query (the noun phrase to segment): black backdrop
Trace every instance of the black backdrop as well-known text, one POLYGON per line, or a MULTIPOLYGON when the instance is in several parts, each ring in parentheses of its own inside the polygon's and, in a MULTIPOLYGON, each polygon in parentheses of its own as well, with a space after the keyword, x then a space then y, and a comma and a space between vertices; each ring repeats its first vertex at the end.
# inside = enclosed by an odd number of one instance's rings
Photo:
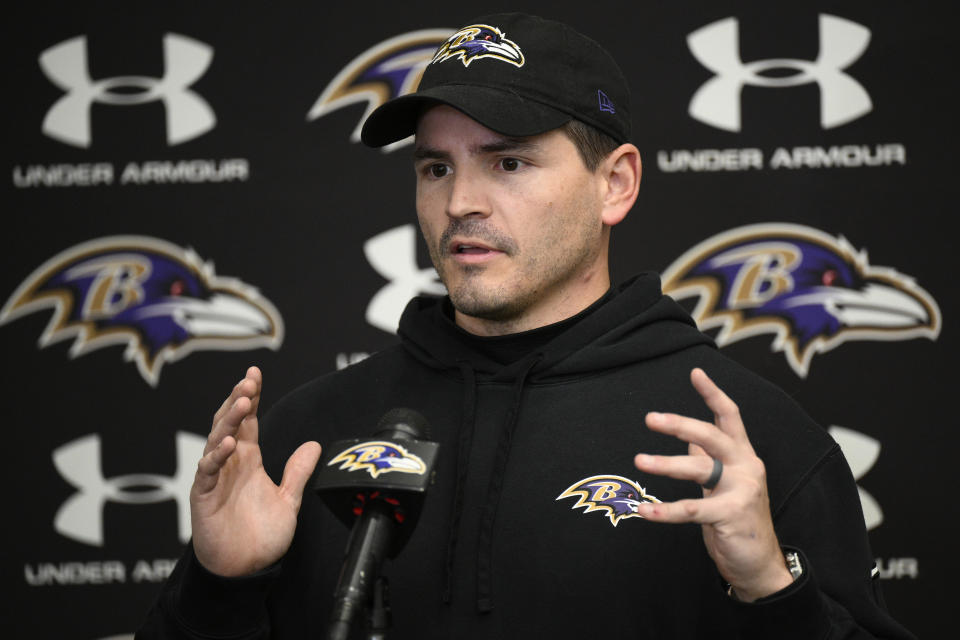
MULTIPOLYGON (((4 160, 0 337, 5 427, 3 575, 14 606, 4 619, 16 637, 98 639, 131 634, 184 544, 186 494, 208 419, 248 364, 258 363, 265 372, 265 406, 296 385, 395 342, 390 328, 407 295, 436 287, 423 246, 415 233, 409 147, 383 154, 350 140, 367 107, 355 77, 408 51, 414 60, 439 39, 424 29, 452 29, 504 5, 471 8, 459 3, 283 4, 192 3, 44 5, 3 22, 4 160), (136 312, 165 296, 209 298, 211 290, 246 310, 246 323, 160 335, 160 317, 136 312)), ((645 168, 639 203, 614 233, 612 267, 616 281, 642 270, 684 275, 697 267, 688 251, 702 242, 805 240, 856 264, 860 272, 915 299, 884 326, 823 332, 803 362, 786 358, 794 326, 766 315, 749 300, 718 299, 714 312, 728 312, 726 352, 786 388, 824 427, 835 427, 862 489, 888 604, 897 617, 921 636, 938 637, 950 614, 941 606, 958 565, 950 541, 955 430, 948 418, 948 355, 955 348, 947 186, 954 181, 955 93, 951 20, 922 3, 526 2, 522 9, 566 21, 605 44, 620 62, 633 88, 634 130, 645 168), (700 108, 691 112, 693 95, 709 86, 700 108)), ((367 96, 388 95, 390 82, 371 82, 367 96)))

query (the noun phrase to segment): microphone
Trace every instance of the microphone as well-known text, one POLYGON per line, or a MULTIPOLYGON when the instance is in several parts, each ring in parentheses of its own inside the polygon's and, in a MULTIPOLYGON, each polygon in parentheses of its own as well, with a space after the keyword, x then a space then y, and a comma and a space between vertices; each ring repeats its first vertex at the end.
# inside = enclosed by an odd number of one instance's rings
MULTIPOLYGON (((347 526, 352 528, 334 597, 334 603, 328 627, 328 640, 346 640, 358 612, 373 600, 373 588, 385 557, 394 557, 403 547, 411 535, 422 508, 424 495, 433 478, 439 444, 429 441, 429 428, 424 417, 412 409, 394 408, 382 417, 372 438, 339 441, 324 450, 332 452, 318 467, 312 486, 333 513, 347 526)), ((380 605, 381 592, 376 600, 380 605)))

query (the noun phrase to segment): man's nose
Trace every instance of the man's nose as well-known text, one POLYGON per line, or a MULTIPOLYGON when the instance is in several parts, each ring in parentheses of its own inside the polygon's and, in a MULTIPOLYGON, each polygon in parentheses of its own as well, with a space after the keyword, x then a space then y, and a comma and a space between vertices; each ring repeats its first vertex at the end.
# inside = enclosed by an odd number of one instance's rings
POLYGON ((452 185, 449 195, 447 206, 447 216, 459 218, 470 216, 478 216, 487 217, 492 213, 487 189, 481 180, 470 171, 461 171, 453 176, 452 185))

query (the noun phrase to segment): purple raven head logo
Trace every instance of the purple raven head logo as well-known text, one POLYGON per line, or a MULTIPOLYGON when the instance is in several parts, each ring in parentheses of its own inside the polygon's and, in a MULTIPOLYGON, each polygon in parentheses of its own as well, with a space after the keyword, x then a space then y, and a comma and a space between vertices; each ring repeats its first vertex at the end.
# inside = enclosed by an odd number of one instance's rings
MULTIPOLYGON (((355 58, 330 81, 308 113, 307 119, 311 121, 351 104, 365 101, 366 110, 351 134, 351 142, 360 142, 360 134, 363 124, 372 111, 389 100, 415 91, 426 67, 430 62, 438 45, 447 39, 450 29, 429 29, 405 33, 386 40, 368 49, 355 58)), ((391 151, 410 143, 408 139, 383 147, 383 152, 391 151)))
POLYGON ((41 310, 53 309, 53 314, 39 341, 40 348, 72 337, 71 358, 111 345, 126 345, 125 358, 135 362, 142 377, 156 387, 163 363, 176 361, 197 350, 246 350, 261 347, 277 349, 283 340, 283 320, 273 305, 252 287, 236 279, 216 276, 212 262, 203 262, 195 252, 155 238, 139 236, 116 236, 97 239, 77 245, 52 257, 27 277, 0 310, 0 325, 41 310))
POLYGON ((941 327, 941 313, 934 299, 910 278, 888 267, 870 266, 866 251, 857 251, 843 236, 835 237, 810 227, 784 223, 748 225, 721 233, 698 244, 675 261, 662 275, 663 291, 678 300, 694 296, 699 298, 692 315, 701 329, 720 328, 716 341, 719 347, 760 334, 774 334, 773 350, 784 353, 790 366, 801 378, 807 375, 813 354, 826 352, 850 340, 904 340, 917 337, 936 339, 941 327))
POLYGON ((394 472, 421 474, 425 473, 426 466, 421 458, 407 451, 400 445, 385 441, 369 441, 354 445, 339 453, 330 460, 328 467, 340 463, 340 470, 353 471, 367 471, 374 479, 383 473, 394 472))
POLYGON ((507 62, 519 68, 524 65, 525 59, 518 45, 505 37, 504 33, 496 27, 482 24, 475 24, 463 28, 452 35, 439 47, 429 64, 434 64, 451 59, 459 59, 466 68, 475 60, 483 58, 489 58, 507 62))
POLYGON ((559 495, 556 500, 573 497, 578 500, 571 508, 585 507, 584 513, 599 511, 608 517, 612 525, 616 527, 620 520, 635 517, 642 517, 637 512, 637 505, 643 502, 661 502, 657 498, 646 493, 645 489, 635 482, 625 477, 614 475, 595 475, 576 482, 559 495))

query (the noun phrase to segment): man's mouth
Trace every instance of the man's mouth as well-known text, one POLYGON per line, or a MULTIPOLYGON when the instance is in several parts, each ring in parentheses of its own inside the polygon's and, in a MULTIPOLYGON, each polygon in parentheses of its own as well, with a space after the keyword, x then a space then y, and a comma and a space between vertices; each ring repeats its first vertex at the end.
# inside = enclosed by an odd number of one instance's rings
POLYGON ((492 250, 487 247, 477 245, 465 244, 456 244, 454 252, 460 254, 480 254, 488 252, 492 250))
POLYGON ((453 218, 439 238, 439 253, 442 258, 464 265, 482 265, 501 256, 515 256, 518 252, 516 244, 510 236, 500 231, 483 220, 453 218))
POLYGON ((455 260, 470 263, 487 259, 503 254, 505 252, 493 247, 475 242, 463 241, 453 241, 449 247, 449 252, 455 260))

